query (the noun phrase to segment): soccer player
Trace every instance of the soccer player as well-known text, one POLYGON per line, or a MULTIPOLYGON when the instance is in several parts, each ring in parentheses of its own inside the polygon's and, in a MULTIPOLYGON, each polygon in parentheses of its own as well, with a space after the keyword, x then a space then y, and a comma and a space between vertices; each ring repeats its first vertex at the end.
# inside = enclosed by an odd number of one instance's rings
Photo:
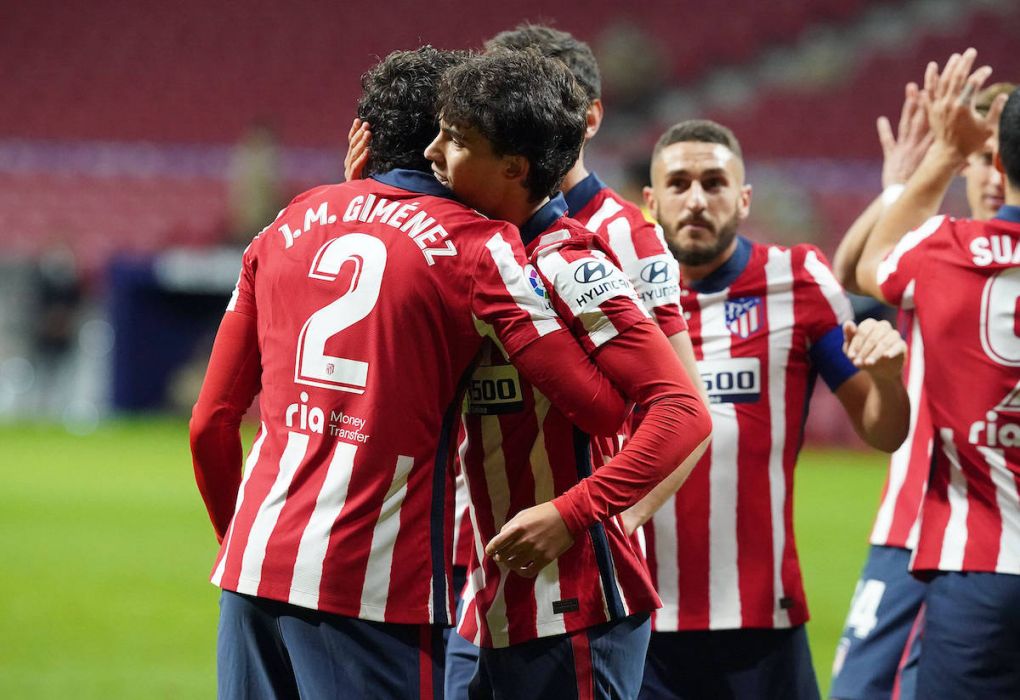
MULTIPOLYGON (((924 391, 924 365, 918 324, 912 310, 898 309, 898 326, 905 331, 908 350, 904 381, 913 407, 910 434, 890 459, 889 472, 870 540, 871 545, 835 656, 830 697, 845 700, 869 700, 889 697, 895 691, 903 698, 915 697, 917 661, 920 653, 920 612, 926 587, 909 573, 908 564, 917 540, 917 520, 930 465, 932 432, 924 391)), ((917 84, 907 85, 896 138, 886 117, 879 118, 878 129, 884 156, 882 179, 885 189, 848 230, 834 256, 833 267, 838 280, 848 289, 857 292, 856 271, 861 251, 882 212, 903 192, 904 184, 919 165, 933 140, 917 84)), ((962 172, 972 219, 991 220, 1004 200, 1003 179, 993 164, 995 141, 991 137, 980 151, 970 155, 962 172)), ((974 103, 979 114, 986 115, 996 97, 1016 89, 1012 84, 998 83, 979 92, 974 103)))
MULTIPOLYGON (((211 579, 223 589, 217 653, 220 697, 428 697, 441 692, 443 661, 439 633, 452 616, 449 579, 452 485, 450 468, 465 377, 486 337, 496 340, 519 369, 573 420, 596 432, 613 432, 625 414, 625 404, 552 312, 512 225, 484 218, 459 202, 429 174, 422 152, 436 131, 435 86, 443 69, 459 61, 459 56, 427 48, 393 54, 364 76, 359 114, 377 126, 366 181, 316 188, 296 198, 246 249, 239 282, 223 319, 190 429, 196 478, 222 546, 211 579), (238 423, 260 388, 261 426, 242 475, 238 423), (566 357, 554 371, 537 357, 566 357)), ((580 489, 563 501, 585 513, 599 509, 580 489)), ((517 530, 540 544, 550 536, 519 523, 517 530)))
MULTIPOLYGON (((613 514, 651 488, 611 475, 612 465, 593 470, 588 437, 512 369, 497 347, 489 346, 471 380, 460 463, 469 489, 475 546, 460 633, 482 647, 472 691, 501 698, 634 697, 639 690, 648 635, 648 613, 659 605, 642 560, 613 514), (565 524, 574 543, 554 564, 526 579, 512 574, 532 558, 526 546, 519 555, 515 524, 547 514, 557 524, 565 524), (607 509, 598 520, 565 506, 563 493, 578 483, 620 505, 607 509)), ((674 436, 669 453, 645 454, 661 463, 660 478, 670 473, 708 434, 707 414, 689 378, 682 383, 688 405, 678 412, 648 393, 649 388, 669 385, 683 370, 667 341, 641 305, 632 286, 591 232, 565 216, 566 202, 555 190, 578 153, 565 147, 574 131, 579 146, 588 101, 562 62, 528 51, 495 51, 449 70, 440 91, 441 133, 427 151, 437 177, 463 201, 489 215, 517 223, 556 308, 625 394, 648 408, 647 418, 626 448, 644 451, 643 430, 674 436)), ((451 655, 457 654, 457 636, 451 636, 451 655)))
POLYGON ((711 121, 693 120, 668 128, 655 146, 646 200, 681 267, 681 292, 701 373, 712 400, 713 438, 710 449, 679 492, 656 511, 654 503, 646 503, 636 522, 655 512, 645 528, 648 561, 664 606, 656 612, 641 697, 817 698, 818 694, 804 626, 808 616, 792 528, 794 467, 815 375, 819 373, 841 402, 859 434, 872 446, 891 452, 901 443, 908 429, 909 405, 900 377, 905 344, 887 322, 866 321, 857 329, 850 320, 850 305, 819 250, 807 244, 789 248, 754 243, 738 235, 738 226, 749 215, 752 191, 745 181, 740 145, 730 130, 711 121))
POLYGON ((1013 91, 1003 109, 1003 96, 997 97, 984 117, 974 109, 974 97, 992 70, 986 66, 970 73, 977 53, 973 49, 951 56, 940 74, 935 64, 928 64, 922 98, 935 141, 899 198, 883 213, 864 248, 857 271, 860 289, 894 305, 913 310, 923 347, 926 402, 934 437, 930 473, 921 509, 918 539, 910 566, 913 573, 930 579, 925 596, 924 636, 917 676, 917 697, 1020 697, 1020 509, 1017 485, 1020 472, 1020 423, 1017 419, 1020 346, 1017 317, 1020 277, 1020 95, 1013 91), (970 157, 984 149, 999 124, 997 165, 1005 174, 1005 203, 989 221, 934 216, 954 176, 970 157))

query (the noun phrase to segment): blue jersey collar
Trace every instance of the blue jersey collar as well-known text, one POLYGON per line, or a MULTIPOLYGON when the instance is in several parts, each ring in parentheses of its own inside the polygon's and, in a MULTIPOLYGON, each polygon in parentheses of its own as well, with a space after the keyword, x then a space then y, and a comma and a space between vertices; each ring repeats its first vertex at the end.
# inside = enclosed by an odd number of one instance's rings
POLYGON ((451 199, 455 199, 454 195, 451 190, 442 185, 431 173, 408 169, 395 169, 379 174, 373 175, 372 179, 387 185, 413 192, 451 199))
POLYGON ((749 261, 752 248, 752 244, 748 239, 738 235, 736 247, 733 254, 718 268, 702 280, 693 282, 689 285, 694 291, 705 294, 719 292, 730 286, 744 271, 749 261))
POLYGON ((572 188, 564 195, 567 207, 572 216, 576 216, 576 214, 586 207, 599 192, 607 187, 593 171, 587 177, 572 188))
POLYGON ((566 215, 568 206, 562 194, 557 194, 532 215, 520 228, 521 238, 526 246, 549 229, 559 219, 566 215))
POLYGON ((1002 205, 994 218, 1012 223, 1020 224, 1020 206, 1012 205, 1002 205))

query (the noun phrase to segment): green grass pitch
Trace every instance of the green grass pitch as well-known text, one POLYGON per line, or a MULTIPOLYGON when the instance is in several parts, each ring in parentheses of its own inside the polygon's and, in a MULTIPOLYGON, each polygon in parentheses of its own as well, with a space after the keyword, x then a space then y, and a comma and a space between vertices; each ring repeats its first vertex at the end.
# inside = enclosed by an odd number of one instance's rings
MULTIPOLYGON (((0 426, 0 664, 0 698, 214 698, 214 666, 217 590, 206 581, 215 553, 215 541, 193 481, 185 421, 149 419, 108 423, 89 436, 77 437, 51 426, 0 426)), ((797 537, 813 619, 808 628, 822 692, 827 691, 832 655, 867 546, 866 540, 883 479, 885 457, 877 454, 808 451, 802 456, 797 477, 797 537)))

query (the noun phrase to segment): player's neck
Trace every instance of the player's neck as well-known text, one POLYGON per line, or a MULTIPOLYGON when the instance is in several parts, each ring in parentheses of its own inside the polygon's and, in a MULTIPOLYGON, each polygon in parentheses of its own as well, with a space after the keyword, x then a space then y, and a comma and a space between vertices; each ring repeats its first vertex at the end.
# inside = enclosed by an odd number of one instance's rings
POLYGON ((1013 206, 1020 206, 1020 189, 1013 188, 1007 181, 1005 187, 1005 192, 1004 201, 1006 205, 1013 206))
POLYGON ((590 174, 584 165, 583 151, 572 168, 568 172, 564 178, 560 189, 565 194, 578 184, 587 178, 590 174))
POLYGON ((527 196, 519 197, 505 197, 502 201, 498 211, 490 212, 490 217, 510 222, 519 228, 525 225, 532 217, 550 199, 544 198, 536 202, 529 200, 527 196))
POLYGON ((709 262, 698 265, 692 265, 680 264, 681 273, 681 277, 687 284, 700 281, 706 278, 717 270, 729 260, 735 252, 737 247, 737 240, 735 237, 730 245, 721 253, 715 258, 709 262))

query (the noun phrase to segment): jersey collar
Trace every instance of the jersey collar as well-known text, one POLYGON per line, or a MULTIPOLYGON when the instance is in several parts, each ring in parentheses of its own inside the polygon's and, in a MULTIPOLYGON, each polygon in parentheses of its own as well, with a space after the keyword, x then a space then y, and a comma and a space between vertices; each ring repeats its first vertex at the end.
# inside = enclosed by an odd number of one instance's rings
POLYGON ((750 258, 752 244, 748 239, 738 235, 736 249, 729 259, 718 268, 702 280, 694 282, 689 285, 696 292, 706 294, 719 292, 730 286, 744 271, 750 258))
POLYGON ((1012 223, 1016 223, 1020 224, 1020 206, 1010 205, 1002 205, 994 218, 1012 223))
POLYGON ((372 179, 387 185, 413 192, 450 199, 455 199, 454 195, 451 190, 442 185, 431 173, 408 169, 395 169, 379 174, 373 175, 372 179))
POLYGON ((566 215, 568 206, 562 194, 557 194, 532 215, 520 228, 521 238, 526 246, 549 229, 559 219, 566 215))
POLYGON ((584 179, 564 194, 566 204, 571 215, 575 215, 587 206, 598 193, 607 187, 599 178, 596 173, 593 172, 584 179))

